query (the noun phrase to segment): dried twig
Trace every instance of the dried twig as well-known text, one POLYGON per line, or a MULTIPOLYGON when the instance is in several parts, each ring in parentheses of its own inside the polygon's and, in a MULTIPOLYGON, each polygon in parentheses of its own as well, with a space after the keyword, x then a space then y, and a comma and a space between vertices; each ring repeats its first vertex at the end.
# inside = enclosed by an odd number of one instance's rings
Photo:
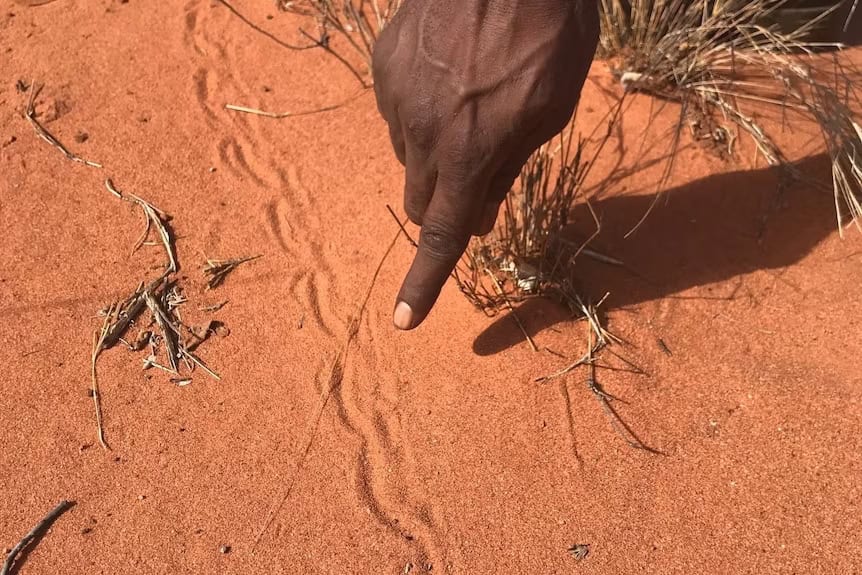
POLYGON ((222 308, 229 303, 229 300, 224 300, 224 301, 211 305, 197 308, 201 311, 209 313, 214 313, 218 311, 222 308))
POLYGON ((260 255, 244 257, 224 260, 211 259, 207 259, 203 269, 204 274, 207 279, 207 289, 213 289, 223 283, 228 274, 242 264, 263 257, 260 255))
POLYGON ((97 360, 99 356, 104 349, 106 340, 119 315, 119 306, 113 303, 109 308, 100 330, 94 334, 94 340, 91 358, 91 392, 94 405, 98 440, 103 449, 111 450, 105 439, 102 418, 102 414, 100 394, 97 375, 97 360))
POLYGON ((179 268, 175 253, 175 248, 172 235, 169 227, 167 214, 145 200, 133 194, 124 194, 116 189, 111 179, 106 179, 105 184, 108 191, 117 197, 136 204, 141 207, 147 220, 147 224, 144 233, 135 245, 134 251, 143 244, 152 224, 157 230, 169 260, 167 266, 167 273, 173 273, 177 272, 179 268))
POLYGON ((8 554, 0 571, 0 575, 11 575, 14 562, 22 551, 46 532, 57 519, 70 508, 76 504, 72 501, 62 500, 29 531, 15 546, 8 554))
POLYGON ((183 346, 180 346, 179 353, 184 357, 190 360, 204 371, 211 377, 217 381, 221 380, 220 376, 216 372, 211 369, 198 357, 193 353, 183 346))
POLYGON ((178 365, 177 361, 180 356, 178 341, 179 333, 178 329, 174 326, 166 310, 164 309, 160 298, 156 298, 151 292, 145 291, 143 296, 147 306, 150 310, 157 326, 161 330, 168 358, 169 366, 173 373, 178 373, 178 365))
POLYGON ((249 107, 231 104, 226 104, 225 107, 228 110, 266 117, 276 119, 280 119, 318 114, 336 110, 352 102, 365 93, 369 93, 368 89, 364 87, 348 98, 338 103, 314 109, 295 112, 287 112, 275 113, 249 107))
POLYGON ((35 79, 30 86, 30 95, 25 113, 25 117, 34 129, 37 135, 45 141, 57 149, 70 160, 92 167, 99 168, 103 167, 101 164, 87 160, 78 156, 70 151, 58 140, 40 123, 36 117, 35 108, 35 99, 42 86, 37 89, 35 79))

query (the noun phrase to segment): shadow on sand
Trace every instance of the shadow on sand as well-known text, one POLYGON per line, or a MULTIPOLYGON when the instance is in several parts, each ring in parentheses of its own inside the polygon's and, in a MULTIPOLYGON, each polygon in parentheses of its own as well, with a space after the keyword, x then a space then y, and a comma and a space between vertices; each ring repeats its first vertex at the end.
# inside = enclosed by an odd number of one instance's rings
MULTIPOLYGON (((625 268, 612 266, 581 256, 576 263, 581 293, 596 302, 607 291, 611 294, 605 305, 607 310, 630 308, 642 303, 670 297, 694 287, 726 281, 757 270, 780 269, 798 262, 820 242, 836 230, 834 202, 827 192, 811 182, 831 182, 829 160, 824 154, 802 160, 794 165, 807 182, 786 182, 777 168, 733 172, 710 176, 665 192, 646 221, 628 240, 622 238, 647 210, 652 200, 651 196, 609 197, 593 205, 602 223, 602 233, 590 247, 625 262, 625 268)), ((509 314, 502 314, 474 340, 473 349, 479 355, 491 355, 523 342, 523 335, 509 314)), ((528 300, 518 308, 518 314, 531 336, 570 318, 570 313, 558 304, 546 299, 528 300)), ((585 224, 579 231, 575 225, 574 237, 588 237, 593 220, 583 204, 575 209, 573 221, 585 224)), ((715 299, 733 299, 736 293, 729 288, 715 299)))

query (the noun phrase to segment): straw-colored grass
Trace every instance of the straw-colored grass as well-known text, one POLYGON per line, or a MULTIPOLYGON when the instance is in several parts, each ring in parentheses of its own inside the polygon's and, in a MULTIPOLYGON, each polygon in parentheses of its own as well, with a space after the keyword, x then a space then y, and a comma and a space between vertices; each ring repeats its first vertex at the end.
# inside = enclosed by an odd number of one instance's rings
POLYGON ((371 58, 374 45, 380 33, 402 4, 402 0, 278 0, 277 4, 281 10, 315 17, 318 27, 318 36, 310 38, 335 55, 329 46, 330 32, 335 32, 348 42, 354 52, 361 57, 367 69, 365 73, 358 71, 344 58, 339 58, 344 64, 349 66, 353 72, 364 84, 371 69, 371 58))
POLYGON ((830 11, 792 31, 781 31, 776 23, 787 0, 631 0, 602 0, 601 50, 610 60, 625 90, 646 93, 681 102, 680 127, 688 125, 696 139, 711 141, 719 149, 733 156, 737 132, 749 135, 768 165, 786 165, 785 155, 758 118, 758 110, 776 106, 786 117, 785 124, 793 118, 816 122, 822 131, 824 143, 832 159, 834 193, 840 231, 852 220, 858 227, 862 209, 862 134, 851 107, 854 96, 852 84, 836 59, 836 73, 823 72, 823 49, 840 49, 840 45, 809 42, 810 32, 831 15, 830 11))

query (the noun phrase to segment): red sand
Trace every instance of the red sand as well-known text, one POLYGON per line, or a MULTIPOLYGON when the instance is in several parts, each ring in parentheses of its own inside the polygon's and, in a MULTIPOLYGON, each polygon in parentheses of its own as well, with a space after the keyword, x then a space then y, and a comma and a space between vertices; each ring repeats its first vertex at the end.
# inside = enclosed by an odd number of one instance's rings
MULTIPOLYGON (((61 498, 78 501, 22 564, 21 573, 403 573, 406 566, 446 573, 859 573, 862 569, 860 478, 862 250, 858 233, 838 239, 829 195, 796 185, 775 202, 776 175, 763 170, 740 174, 696 146, 682 153, 670 193, 632 241, 620 237, 643 213, 660 166, 632 175, 650 103, 641 97, 625 115, 623 140, 615 140, 591 177, 593 185, 615 170, 597 206, 605 223, 598 247, 628 262, 642 277, 585 260, 582 279, 595 295, 610 291, 610 327, 632 343, 626 354, 649 372, 649 377, 604 371, 600 375, 625 420, 661 456, 631 449, 617 436, 579 372, 563 382, 531 383, 565 363, 551 354, 529 352, 510 318, 486 319, 449 284, 429 321, 414 333, 396 333, 390 325, 391 302, 412 253, 402 241, 385 264, 348 360, 343 384, 329 403, 293 491, 253 554, 250 547, 273 502, 283 494, 299 460, 331 366, 357 304, 395 228, 384 204, 400 205, 401 168, 394 159, 370 93, 333 113, 280 121, 226 112, 225 103, 294 111, 337 102, 357 90, 350 73, 320 50, 293 52, 251 29, 218 2, 58 1, 37 7, 38 2, 5 2, 0 13, 0 220, 4 234, 0 280, 3 450, 0 459, 0 545, 11 546, 61 498), (153 247, 128 257, 141 225, 138 214, 103 190, 105 176, 174 215, 180 260, 195 304, 231 300, 216 316, 230 326, 231 336, 206 343, 204 356, 224 377, 220 384, 199 377, 182 389, 139 367, 140 357, 118 348, 105 354, 99 364, 109 453, 96 446, 88 366, 95 311, 151 273, 163 254, 153 247), (36 107, 49 129, 78 154, 106 165, 103 171, 70 162, 39 139, 22 116, 27 97, 14 87, 18 78, 46 84, 36 107), (266 255, 234 273, 218 292, 202 293, 202 258, 251 254, 266 255), (588 558, 578 564, 565 550, 576 542, 592 545, 588 558)), ((570 324, 550 302, 521 309, 539 344, 574 356, 581 353, 584 324, 570 324)), ((599 63, 583 97, 579 121, 595 126, 616 89, 599 63)), ((276 13, 269 3, 246 0, 236 7, 281 38, 297 40, 297 21, 276 13)), ((800 157, 813 151, 808 130, 793 135, 800 157)), ((644 146, 652 158, 669 142, 665 134, 644 146)), ((803 162, 822 172, 823 160, 803 162)))

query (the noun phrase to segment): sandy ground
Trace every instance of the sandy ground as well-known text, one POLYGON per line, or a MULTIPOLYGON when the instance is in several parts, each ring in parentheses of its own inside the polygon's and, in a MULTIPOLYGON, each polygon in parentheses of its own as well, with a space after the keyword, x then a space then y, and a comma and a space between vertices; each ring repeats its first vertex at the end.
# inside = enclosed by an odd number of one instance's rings
MULTIPOLYGON (((777 174, 763 169, 737 171, 697 146, 682 151, 671 190, 633 240, 620 237, 644 213, 667 135, 640 145, 651 107, 645 97, 636 101, 591 177, 604 227, 597 246, 630 264, 636 274, 584 260, 582 281, 595 297, 609 290, 609 325, 632 344, 624 352, 650 375, 602 371, 602 381, 628 425, 661 456, 633 449, 620 440, 580 374, 542 386, 531 381, 566 364, 556 355, 530 352, 510 317, 485 318, 449 284, 429 321, 414 333, 396 333, 389 322, 393 299, 413 252, 401 241, 383 266, 347 361, 342 384, 324 410, 303 467, 297 472, 335 358, 360 298, 396 229, 384 204, 400 205, 401 168, 394 159, 370 92, 334 113, 277 121, 224 111, 226 102, 293 111, 329 104, 355 93, 356 81, 321 50, 294 52, 250 27, 217 2, 67 1, 40 3, 0 1, 0 259, 0 407, 3 447, 0 457, 0 546, 11 546, 61 498, 77 501, 21 565, 21 574, 88 573, 437 573, 862 573, 860 486, 862 246, 858 232, 839 240, 829 194, 795 185, 776 197, 777 174), (223 376, 219 383, 199 377, 182 389, 140 366, 141 357, 116 347, 99 364, 109 453, 98 448, 89 389, 91 339, 98 309, 127 293, 162 260, 158 247, 128 255, 142 225, 139 214, 104 191, 105 177, 171 213, 190 307, 230 300, 216 315, 232 332, 205 344, 202 354, 223 376), (46 127, 78 154, 105 165, 102 171, 73 163, 38 138, 22 116, 27 100, 16 81, 44 83, 36 108, 46 127), (253 254, 266 256, 241 268, 219 290, 205 293, 199 268, 204 258, 253 254), (269 511, 291 488, 285 503, 253 552, 251 547, 269 511), (573 544, 590 544, 589 557, 577 563, 566 550, 573 544)), ((539 345, 575 358, 582 353, 584 324, 568 322, 554 303, 525 305, 520 313, 539 345)), ((598 63, 584 92, 579 119, 587 127, 600 121, 617 89, 598 63)), ((275 13, 271 2, 246 1, 236 8, 281 39, 298 42, 297 21, 275 13)), ((804 170, 829 177, 807 130, 787 134, 804 170)))

